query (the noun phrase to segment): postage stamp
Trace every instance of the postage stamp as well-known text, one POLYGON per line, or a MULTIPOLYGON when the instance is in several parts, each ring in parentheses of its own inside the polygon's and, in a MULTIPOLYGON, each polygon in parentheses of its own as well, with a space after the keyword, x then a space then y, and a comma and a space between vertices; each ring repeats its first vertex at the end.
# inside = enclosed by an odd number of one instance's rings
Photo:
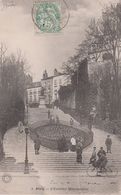
POLYGON ((60 25, 61 19, 61 7, 59 3, 55 2, 36 2, 35 4, 34 2, 32 14, 33 18, 33 20, 35 24, 41 32, 50 33, 59 32, 61 29, 60 25))

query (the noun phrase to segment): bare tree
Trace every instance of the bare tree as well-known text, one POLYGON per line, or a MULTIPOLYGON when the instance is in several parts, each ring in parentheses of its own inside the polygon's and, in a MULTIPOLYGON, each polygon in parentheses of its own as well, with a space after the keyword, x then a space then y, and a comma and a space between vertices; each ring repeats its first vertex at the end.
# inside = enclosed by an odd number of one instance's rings
MULTIPOLYGON (((0 91, 0 139, 1 141, 3 139, 4 135, 8 128, 12 126, 17 124, 19 120, 23 121, 24 123, 24 111, 25 107, 24 104, 25 100, 26 80, 26 75, 25 70, 26 62, 24 58, 22 56, 20 51, 17 55, 17 56, 13 54, 9 55, 7 55, 7 48, 3 45, 5 44, 1 44, 0 47, 0 73, 0 84, 1 82, 0 91)), ((3 150, 2 142, 0 141, 0 148, 2 148, 0 151, 0 159, 2 158, 4 153, 3 150)))
POLYGON ((0 44, 0 87, 1 85, 2 73, 1 72, 2 68, 5 63, 6 59, 7 48, 5 44, 2 42, 0 44))

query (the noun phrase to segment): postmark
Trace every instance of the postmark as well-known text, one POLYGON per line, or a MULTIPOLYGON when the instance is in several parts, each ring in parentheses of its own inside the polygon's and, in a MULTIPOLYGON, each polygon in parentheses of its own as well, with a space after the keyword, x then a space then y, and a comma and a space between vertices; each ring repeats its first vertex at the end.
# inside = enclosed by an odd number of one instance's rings
POLYGON ((35 25, 40 32, 47 33, 55 33, 59 32, 68 24, 69 18, 70 16, 68 7, 65 1, 65 0, 60 1, 56 0, 54 2, 50 0, 46 1, 37 1, 33 3, 32 12, 32 18, 35 25))

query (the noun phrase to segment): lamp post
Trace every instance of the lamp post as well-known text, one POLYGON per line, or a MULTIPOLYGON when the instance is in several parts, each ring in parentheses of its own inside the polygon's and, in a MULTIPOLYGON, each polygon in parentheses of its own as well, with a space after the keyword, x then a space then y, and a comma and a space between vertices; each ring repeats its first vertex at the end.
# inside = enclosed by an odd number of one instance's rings
POLYGON ((25 126, 23 124, 20 120, 18 124, 18 129, 19 133, 21 133, 25 132, 26 139, 25 140, 26 143, 25 148, 25 159, 24 170, 24 174, 29 174, 29 170, 28 155, 28 136, 29 132, 28 123, 28 108, 27 110, 27 114, 24 122, 25 126))
POLYGON ((25 154, 25 161, 24 174, 29 174, 29 170, 28 157, 28 136, 29 132, 28 123, 28 105, 27 107, 27 113, 26 118, 27 116, 25 123, 26 125, 24 130, 25 130, 26 139, 26 143, 25 154))
POLYGON ((26 144, 25 157, 25 161, 24 174, 29 174, 29 170, 28 157, 28 136, 29 132, 28 127, 25 127, 26 140, 26 144))

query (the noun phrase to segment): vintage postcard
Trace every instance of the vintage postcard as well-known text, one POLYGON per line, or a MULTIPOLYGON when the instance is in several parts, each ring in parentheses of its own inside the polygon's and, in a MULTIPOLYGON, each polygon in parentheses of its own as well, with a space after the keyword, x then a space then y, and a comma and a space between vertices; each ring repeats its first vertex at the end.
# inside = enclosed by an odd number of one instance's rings
POLYGON ((23 194, 56 195, 105 194, 120 194, 121 190, 121 0, 15 0, 0 0, 0 194, 25 195, 23 194))

